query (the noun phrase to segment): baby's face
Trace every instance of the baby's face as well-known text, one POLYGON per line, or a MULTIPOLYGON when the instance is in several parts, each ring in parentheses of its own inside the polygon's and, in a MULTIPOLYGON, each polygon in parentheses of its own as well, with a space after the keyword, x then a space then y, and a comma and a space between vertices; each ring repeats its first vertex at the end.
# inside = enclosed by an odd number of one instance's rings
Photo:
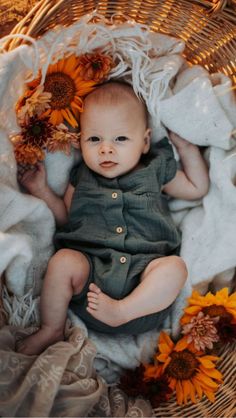
POLYGON ((142 154, 147 153, 150 147, 150 129, 146 129, 146 121, 140 108, 141 104, 136 104, 132 102, 123 103, 114 105, 110 103, 98 104, 93 101, 92 103, 88 102, 85 106, 84 112, 81 115, 81 150, 83 158, 87 166, 96 173, 108 178, 114 178, 124 174, 136 168, 142 154))

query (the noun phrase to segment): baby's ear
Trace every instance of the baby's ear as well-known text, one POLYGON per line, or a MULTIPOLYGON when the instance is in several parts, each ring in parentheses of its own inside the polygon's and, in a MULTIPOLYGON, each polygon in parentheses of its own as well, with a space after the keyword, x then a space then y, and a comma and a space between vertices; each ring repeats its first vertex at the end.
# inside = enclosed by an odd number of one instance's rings
POLYGON ((144 135, 144 147, 143 152, 144 154, 148 153, 149 149, 150 149, 151 139, 151 129, 149 128, 147 128, 144 135))

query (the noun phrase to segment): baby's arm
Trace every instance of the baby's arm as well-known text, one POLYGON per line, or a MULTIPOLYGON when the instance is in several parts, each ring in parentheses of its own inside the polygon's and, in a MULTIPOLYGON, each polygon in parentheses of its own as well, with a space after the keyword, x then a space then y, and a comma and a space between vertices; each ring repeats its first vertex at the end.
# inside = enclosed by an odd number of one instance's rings
POLYGON ((189 200, 193 200, 198 199, 207 194, 209 187, 209 180, 208 169, 205 161, 200 152, 199 148, 195 145, 183 139, 171 131, 170 136, 171 140, 176 147, 182 163, 183 171, 178 170, 173 180, 166 184, 163 188, 166 193, 174 197, 189 200))
POLYGON ((44 200, 47 205, 51 210, 54 214, 57 225, 62 225, 66 223, 68 218, 67 216, 74 188, 70 184, 68 187, 65 194, 64 200, 57 195, 52 191, 48 185, 46 171, 44 166, 42 163, 38 163, 34 168, 25 172, 23 176, 19 180, 20 182, 29 193, 38 198, 44 200))

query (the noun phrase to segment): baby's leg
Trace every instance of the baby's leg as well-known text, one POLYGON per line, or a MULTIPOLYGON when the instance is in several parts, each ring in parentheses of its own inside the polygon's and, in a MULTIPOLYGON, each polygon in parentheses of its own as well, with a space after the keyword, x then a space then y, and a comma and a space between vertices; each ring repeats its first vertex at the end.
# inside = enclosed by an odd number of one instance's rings
POLYGON ((87 258, 80 252, 68 249, 61 249, 53 256, 49 262, 46 274, 43 282, 43 286, 40 300, 41 322, 41 327, 38 331, 20 342, 17 347, 18 352, 31 355, 40 353, 50 345, 64 338, 64 330, 68 306, 71 299, 74 294, 80 294, 88 279, 90 268, 87 258))
POLYGON ((136 318, 144 316, 161 311, 169 306, 176 298, 184 284, 187 277, 187 270, 184 261, 179 257, 173 256, 152 260, 142 274, 140 283, 128 296, 121 300, 116 300, 103 293, 95 284, 90 284, 88 294, 88 305, 87 309, 89 313, 99 320, 111 326, 115 327, 125 323, 136 318))

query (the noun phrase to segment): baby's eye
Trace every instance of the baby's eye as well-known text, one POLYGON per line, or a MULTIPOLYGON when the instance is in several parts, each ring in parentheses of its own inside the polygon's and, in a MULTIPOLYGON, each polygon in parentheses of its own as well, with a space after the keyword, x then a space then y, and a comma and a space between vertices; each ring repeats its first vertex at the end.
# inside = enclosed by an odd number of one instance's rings
POLYGON ((100 140, 100 138, 96 136, 91 136, 93 137, 89 137, 88 140, 89 142, 93 142, 93 143, 101 141, 100 140))
POLYGON ((124 136, 120 136, 116 138, 115 141, 119 142, 123 142, 127 140, 128 140, 128 138, 124 136))

